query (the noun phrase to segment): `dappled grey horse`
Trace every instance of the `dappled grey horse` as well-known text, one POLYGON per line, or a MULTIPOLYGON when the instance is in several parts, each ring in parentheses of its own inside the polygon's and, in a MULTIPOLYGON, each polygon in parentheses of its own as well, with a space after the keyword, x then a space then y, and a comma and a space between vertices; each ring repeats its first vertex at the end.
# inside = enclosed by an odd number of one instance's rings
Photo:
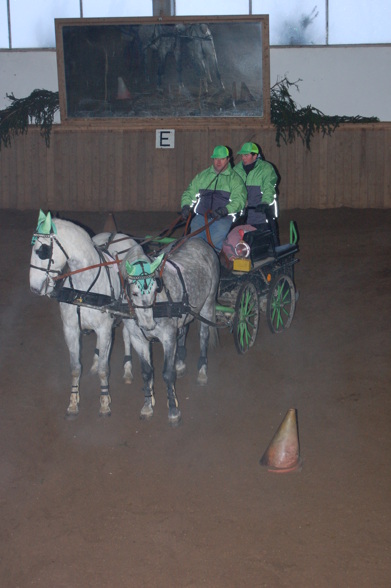
POLYGON ((215 310, 216 298, 219 282, 220 267, 218 258, 214 250, 203 239, 193 239, 173 248, 172 252, 163 254, 155 259, 150 259, 139 245, 131 248, 120 267, 121 272, 127 283, 127 292, 129 303, 135 314, 135 319, 124 320, 124 333, 128 333, 131 345, 140 357, 144 388, 144 403, 139 416, 144 419, 152 418, 155 403, 154 392, 154 377, 151 353, 151 342, 157 338, 162 344, 164 351, 163 377, 167 387, 168 407, 168 417, 170 424, 175 425, 179 423, 181 416, 175 389, 176 376, 184 374, 186 353, 185 342, 189 324, 195 318, 200 319, 200 352, 197 382, 201 385, 207 384, 207 355, 209 343, 215 345, 218 339, 217 330, 215 326, 215 310))

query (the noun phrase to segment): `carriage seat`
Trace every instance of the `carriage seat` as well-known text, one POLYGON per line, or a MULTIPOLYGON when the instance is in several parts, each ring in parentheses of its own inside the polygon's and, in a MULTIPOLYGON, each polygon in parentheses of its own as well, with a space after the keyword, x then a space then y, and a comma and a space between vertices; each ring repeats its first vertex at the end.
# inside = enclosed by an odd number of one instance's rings
POLYGON ((276 257, 276 249, 272 232, 270 229, 257 229, 257 230, 246 232, 243 237, 243 240, 250 246, 250 257, 252 264, 265 258, 270 257, 276 257))

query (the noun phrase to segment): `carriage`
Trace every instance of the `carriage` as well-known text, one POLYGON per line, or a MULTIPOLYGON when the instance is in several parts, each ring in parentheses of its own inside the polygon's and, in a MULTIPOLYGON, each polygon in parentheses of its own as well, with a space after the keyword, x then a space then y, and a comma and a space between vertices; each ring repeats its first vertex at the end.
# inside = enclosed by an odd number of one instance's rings
POLYGON ((122 234, 106 232, 91 238, 84 229, 68 221, 52 218, 41 211, 32 242, 33 247, 30 268, 30 288, 36 294, 54 297, 59 301, 66 341, 70 352, 72 381, 70 402, 66 414, 73 416, 79 413, 79 383, 81 374, 80 351, 80 335, 86 330, 94 330, 98 339, 91 371, 97 372, 101 380, 100 415, 110 415, 109 374, 108 364, 114 326, 122 320, 125 351, 124 364, 124 379, 127 384, 133 380, 131 347, 137 352, 141 361, 145 402, 139 417, 149 419, 153 414, 154 400, 151 343, 157 339, 162 343, 165 357, 163 375, 167 390, 170 425, 177 425, 181 418, 174 382, 185 372, 186 338, 190 322, 197 318, 200 324, 200 350, 197 383, 204 386, 208 381, 207 366, 208 346, 217 342, 217 328, 230 328, 238 351, 242 355, 254 345, 258 330, 260 313, 265 312, 269 328, 276 334, 290 327, 294 314, 297 296, 294 281, 294 268, 298 249, 296 228, 292 222, 290 244, 275 246, 271 230, 246 232, 237 246, 238 256, 231 261, 217 256, 213 248, 201 239, 163 237, 138 239, 122 234))
MULTIPOLYGON (((276 245, 272 230, 258 230, 242 234, 243 241, 239 243, 239 254, 232 259, 228 259, 224 253, 220 253, 220 278, 216 304, 216 319, 219 327, 228 328, 233 335, 235 346, 239 354, 245 354, 255 343, 260 323, 261 315, 265 315, 267 324, 271 332, 275 334, 281 333, 290 327, 294 316, 298 295, 294 279, 294 266, 299 260, 296 256, 299 250, 298 243, 298 232, 295 222, 290 221, 290 242, 282 245, 276 245), (244 253, 240 249, 244 245, 244 253)), ((157 254, 163 244, 176 243, 176 239, 148 237, 146 243, 146 248, 153 255, 157 254)), ((176 312, 172 309, 163 308, 156 308, 156 317, 166 312, 176 312)), ((176 313, 184 310, 183 303, 178 303, 176 313)), ((129 309, 124 309, 127 314, 129 309)))

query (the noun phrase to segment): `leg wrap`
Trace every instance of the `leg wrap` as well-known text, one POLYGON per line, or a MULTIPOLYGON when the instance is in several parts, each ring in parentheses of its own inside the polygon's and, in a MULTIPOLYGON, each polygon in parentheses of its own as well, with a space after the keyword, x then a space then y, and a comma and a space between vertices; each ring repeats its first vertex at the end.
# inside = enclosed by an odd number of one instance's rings
POLYGON ((198 362, 198 372, 204 365, 207 366, 207 357, 205 356, 200 356, 198 362))
POLYGON ((186 348, 183 346, 178 346, 176 356, 177 359, 183 361, 185 360, 187 355, 186 348))

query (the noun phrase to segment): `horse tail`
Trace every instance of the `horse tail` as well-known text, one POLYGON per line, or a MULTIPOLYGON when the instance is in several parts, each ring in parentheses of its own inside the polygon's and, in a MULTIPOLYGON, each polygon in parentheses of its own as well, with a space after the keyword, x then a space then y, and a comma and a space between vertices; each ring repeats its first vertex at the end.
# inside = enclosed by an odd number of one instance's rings
MULTIPOLYGON (((211 349, 215 349, 219 344, 219 332, 217 327, 214 327, 210 326, 209 329, 209 346, 211 349)), ((212 322, 216 323, 216 309, 214 304, 213 309, 212 322)))
POLYGON ((209 327, 209 346, 211 349, 215 349, 219 344, 219 332, 217 328, 215 327, 209 327))

